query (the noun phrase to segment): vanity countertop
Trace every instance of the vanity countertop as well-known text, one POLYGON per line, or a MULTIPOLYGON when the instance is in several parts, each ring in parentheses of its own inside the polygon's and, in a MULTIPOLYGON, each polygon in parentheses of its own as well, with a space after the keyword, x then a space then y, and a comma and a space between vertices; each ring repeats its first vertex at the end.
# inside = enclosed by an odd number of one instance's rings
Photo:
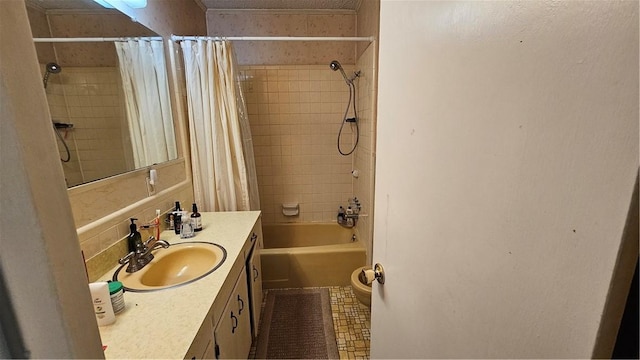
MULTIPOLYGON (((207 316, 223 284, 230 273, 238 257, 243 257, 242 250, 260 214, 259 210, 258 211, 228 212, 202 213, 203 230, 194 237, 187 239, 181 239, 170 230, 162 231, 160 238, 172 244, 188 241, 204 241, 216 243, 224 247, 227 252, 227 258, 220 268, 204 278, 187 285, 146 293, 124 292, 126 306, 125 310, 116 316, 116 322, 111 325, 99 327, 103 346, 106 346, 105 355, 106 359, 137 358, 145 358, 182 359, 186 354, 201 325, 207 316)), ((102 276, 101 281, 110 280, 118 265, 102 276)))

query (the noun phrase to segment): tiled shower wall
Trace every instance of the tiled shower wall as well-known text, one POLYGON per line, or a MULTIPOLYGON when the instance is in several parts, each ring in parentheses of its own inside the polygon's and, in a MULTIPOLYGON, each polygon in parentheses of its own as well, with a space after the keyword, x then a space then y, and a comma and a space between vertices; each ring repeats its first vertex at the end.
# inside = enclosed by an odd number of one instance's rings
POLYGON ((353 179, 353 192, 360 200, 362 209, 357 230, 367 249, 367 264, 371 264, 373 228, 374 184, 375 160, 376 111, 377 75, 376 65, 375 44, 370 44, 359 58, 356 67, 362 73, 357 82, 357 100, 358 118, 360 129, 360 138, 357 149, 354 153, 354 169, 358 169, 359 177, 353 179))
MULTIPOLYGON (((263 223, 302 222, 334 222, 338 206, 346 204, 347 199, 352 196, 351 156, 341 156, 336 149, 337 137, 349 96, 348 88, 339 73, 331 71, 328 65, 291 65, 287 66, 243 66, 241 70, 253 140, 263 219, 263 223), (300 214, 294 217, 285 217, 282 212, 282 203, 300 203, 300 214)), ((350 148, 352 136, 350 126, 345 126, 343 148, 350 148)), ((346 73, 351 73, 352 66, 345 66, 346 73)))
MULTIPOLYGON (((62 163, 68 186, 72 186, 102 178, 133 169, 130 145, 126 146, 128 134, 117 67, 64 67, 62 73, 50 75, 46 91, 53 121, 73 124, 73 130, 60 130, 71 152, 71 161, 62 163)), ((66 150, 58 138, 61 159, 66 159, 66 150)))
MULTIPOLYGON (((377 95, 377 42, 365 43, 359 42, 356 46, 357 69, 363 72, 358 81, 358 100, 359 120, 361 128, 361 143, 354 154, 354 168, 359 170, 360 176, 353 181, 354 191, 361 201, 362 212, 357 229, 359 237, 367 249, 367 264, 372 264, 373 230, 375 171, 377 107, 376 103, 377 95)), ((356 13, 356 36, 373 36, 377 38, 379 33, 380 0, 361 0, 356 13)))
MULTIPOLYGON (((238 63, 242 65, 246 78, 244 85, 254 143, 263 223, 286 222, 335 222, 338 205, 345 205, 349 197, 358 196, 363 206, 360 223, 357 227, 360 238, 367 248, 370 263, 372 242, 374 166, 375 160, 375 43, 327 42, 234 42, 238 63), (336 148, 337 136, 348 99, 348 89, 339 73, 330 71, 328 65, 331 60, 340 60, 349 75, 356 69, 362 71, 362 77, 355 82, 358 88, 358 111, 361 136, 357 150, 350 156, 340 156, 336 148), (281 203, 300 202, 300 215, 296 217, 282 216, 281 203), (359 179, 351 176, 351 169, 359 169, 359 179)), ((284 11, 262 10, 207 10, 207 31, 209 36, 378 36, 379 0, 361 0, 357 12, 343 11, 310 11, 298 10, 284 11)), ((352 141, 352 125, 345 126, 345 139, 352 141)), ((342 148, 351 149, 345 143, 342 148)))

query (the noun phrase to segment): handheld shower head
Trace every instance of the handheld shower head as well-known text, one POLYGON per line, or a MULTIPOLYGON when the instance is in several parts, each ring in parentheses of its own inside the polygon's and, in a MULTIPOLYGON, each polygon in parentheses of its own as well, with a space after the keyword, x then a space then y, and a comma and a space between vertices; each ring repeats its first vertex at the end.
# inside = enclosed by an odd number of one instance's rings
POLYGON ((56 74, 61 72, 62 69, 61 68, 57 63, 51 62, 46 65, 46 72, 52 73, 56 74))
POLYGON ((346 75, 341 65, 337 60, 333 60, 330 64, 330 68, 334 71, 340 71, 345 81, 349 86, 352 82, 346 75))
POLYGON ((62 70, 60 66, 57 63, 51 62, 46 65, 45 72, 43 79, 44 88, 46 89, 47 87, 48 79, 50 74, 57 74, 61 72, 62 70))

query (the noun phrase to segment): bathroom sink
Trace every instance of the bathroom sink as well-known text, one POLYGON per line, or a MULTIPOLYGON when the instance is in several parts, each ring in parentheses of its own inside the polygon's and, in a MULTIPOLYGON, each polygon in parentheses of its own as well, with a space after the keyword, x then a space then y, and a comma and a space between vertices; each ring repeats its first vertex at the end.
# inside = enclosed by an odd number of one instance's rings
POLYGON ((185 242, 172 245, 166 249, 160 249, 153 252, 154 259, 142 269, 133 273, 126 273, 126 264, 118 268, 113 276, 113 280, 122 282, 126 290, 134 292, 147 292, 160 290, 188 284, 198 280, 208 275, 220 267, 226 259, 226 250, 217 244, 205 242, 185 242))

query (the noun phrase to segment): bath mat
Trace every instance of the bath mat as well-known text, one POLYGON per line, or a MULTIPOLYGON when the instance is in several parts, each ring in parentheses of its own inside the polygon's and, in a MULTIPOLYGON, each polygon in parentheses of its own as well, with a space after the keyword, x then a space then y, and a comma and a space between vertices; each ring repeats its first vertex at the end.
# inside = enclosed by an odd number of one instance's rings
POLYGON ((315 289, 302 289, 268 290, 261 326, 256 346, 256 359, 339 359, 332 317, 329 291, 326 287, 315 289))

